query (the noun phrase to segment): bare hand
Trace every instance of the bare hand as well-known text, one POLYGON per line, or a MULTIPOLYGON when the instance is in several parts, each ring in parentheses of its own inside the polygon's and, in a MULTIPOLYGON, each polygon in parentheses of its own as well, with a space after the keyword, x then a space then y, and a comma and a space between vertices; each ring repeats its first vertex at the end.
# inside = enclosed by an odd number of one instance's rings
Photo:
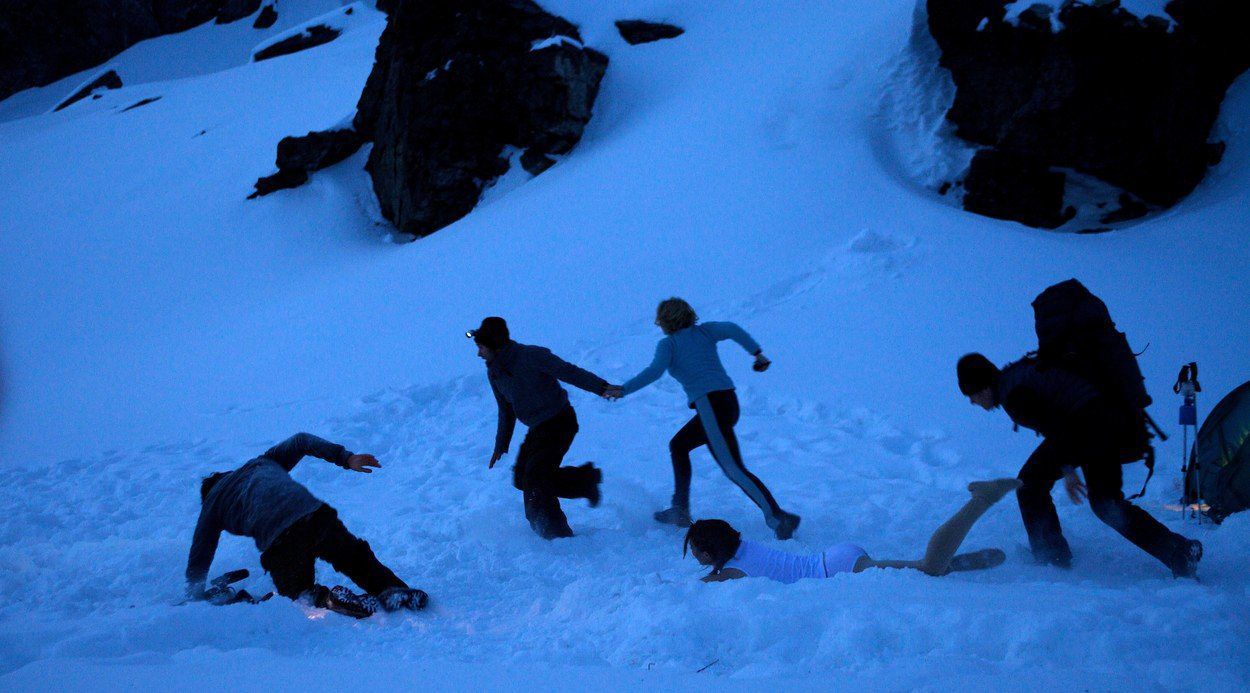
POLYGON ((1085 485, 1074 469, 1067 467, 1064 471, 1064 486, 1068 496, 1074 504, 1082 504, 1088 494, 1087 489, 1085 485))
POLYGON ((622 386, 616 385, 609 385, 601 394, 602 397, 610 401, 615 401, 621 399, 624 395, 622 386))
POLYGON ((371 467, 376 468, 380 468, 380 464, 374 456, 369 454, 353 454, 346 462, 347 468, 355 472, 368 473, 372 473, 371 467))
POLYGON ((755 372, 763 372, 767 370, 771 364, 771 361, 761 353, 756 355, 754 363, 752 367, 755 372))
POLYGON ((493 468, 498 461, 500 460, 504 453, 499 451, 493 453, 488 466, 488 469, 493 468))

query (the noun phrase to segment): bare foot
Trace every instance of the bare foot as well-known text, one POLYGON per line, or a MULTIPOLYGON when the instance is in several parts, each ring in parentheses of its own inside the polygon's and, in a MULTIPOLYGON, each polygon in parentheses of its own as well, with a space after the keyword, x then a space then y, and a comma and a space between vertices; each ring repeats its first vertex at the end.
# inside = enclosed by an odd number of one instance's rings
POLYGON ((995 480, 971 482, 967 487, 973 496, 993 504, 998 502, 1007 494, 1019 488, 1023 484, 1018 478, 1001 478, 995 480))

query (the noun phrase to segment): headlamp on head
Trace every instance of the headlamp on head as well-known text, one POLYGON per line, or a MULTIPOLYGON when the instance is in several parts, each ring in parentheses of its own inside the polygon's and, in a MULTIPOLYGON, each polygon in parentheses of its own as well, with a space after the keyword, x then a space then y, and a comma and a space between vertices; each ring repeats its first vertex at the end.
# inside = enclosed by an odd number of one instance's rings
POLYGON ((465 336, 470 339, 474 339, 476 337, 478 330, 474 329, 470 329, 465 332, 465 336))

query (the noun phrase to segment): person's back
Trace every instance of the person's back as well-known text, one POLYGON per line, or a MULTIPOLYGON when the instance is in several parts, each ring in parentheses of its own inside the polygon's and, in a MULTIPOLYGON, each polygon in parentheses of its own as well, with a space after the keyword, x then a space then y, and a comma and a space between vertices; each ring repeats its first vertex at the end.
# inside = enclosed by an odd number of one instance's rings
POLYGON ((289 472, 277 462, 266 457, 258 457, 222 477, 204 499, 202 512, 223 530, 232 534, 253 538, 260 551, 266 550, 275 538, 292 523, 319 508, 322 502, 290 476, 289 472))
POLYGON ((252 538, 260 551, 265 552, 281 534, 299 520, 319 509, 324 504, 288 474, 304 456, 311 455, 345 468, 353 455, 342 446, 306 433, 298 433, 234 470, 207 478, 202 491, 202 505, 189 554, 186 575, 189 582, 198 583, 204 580, 213 559, 221 531, 252 538))
POLYGON ((778 550, 745 539, 740 542, 738 549, 733 558, 726 562, 722 569, 733 569, 739 571, 748 577, 765 577, 787 584, 806 578, 826 578, 823 554, 798 555, 778 550))
POLYGON ((1060 368, 1041 368, 1033 359, 1023 359, 1005 366, 998 377, 996 399, 1014 422, 1045 435, 1053 435, 1071 423, 1071 418, 1099 397, 1098 391, 1087 380, 1060 368))
POLYGON ((747 334, 733 323, 711 322, 694 325, 664 337, 670 342, 671 360, 668 371, 683 387, 690 401, 711 392, 733 389, 734 385, 721 362, 717 347, 718 342, 728 337, 729 332, 747 334))
POLYGON ((719 341, 732 339, 753 355, 760 353, 760 347, 748 333, 734 322, 708 322, 695 324, 667 334, 657 345, 656 356, 650 367, 624 385, 623 392, 628 395, 656 380, 665 370, 682 385, 688 399, 692 403, 709 393, 734 389, 734 385, 721 362, 717 347, 719 341))
POLYGON ((609 384, 593 374, 563 360, 544 347, 508 342, 488 364, 488 376, 492 385, 510 406, 518 419, 528 426, 534 426, 547 420, 570 406, 569 394, 559 383, 564 381, 595 394, 601 394, 609 384))

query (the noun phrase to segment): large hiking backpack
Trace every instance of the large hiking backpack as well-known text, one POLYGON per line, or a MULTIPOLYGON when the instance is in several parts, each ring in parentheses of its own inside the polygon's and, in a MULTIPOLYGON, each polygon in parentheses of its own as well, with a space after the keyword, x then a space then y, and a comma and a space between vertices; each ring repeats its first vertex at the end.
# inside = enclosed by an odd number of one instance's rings
POLYGON ((1147 484, 1154 471, 1154 453, 1148 426, 1150 420, 1145 410, 1151 403, 1136 356, 1123 332, 1117 330, 1105 304, 1076 279, 1070 279, 1049 287, 1039 294, 1032 303, 1038 340, 1037 363, 1039 368, 1062 368, 1083 378, 1095 386, 1107 402, 1121 411, 1130 424, 1126 439, 1120 442, 1122 450, 1121 461, 1125 463, 1145 459, 1148 470, 1147 484))
POLYGON ((1076 279, 1070 279, 1046 288, 1032 303, 1038 340, 1037 358, 1041 367, 1060 367, 1080 375, 1097 387, 1104 396, 1131 410, 1142 411, 1153 402, 1144 385, 1144 379, 1136 358, 1123 332, 1118 331, 1105 304, 1076 279))

